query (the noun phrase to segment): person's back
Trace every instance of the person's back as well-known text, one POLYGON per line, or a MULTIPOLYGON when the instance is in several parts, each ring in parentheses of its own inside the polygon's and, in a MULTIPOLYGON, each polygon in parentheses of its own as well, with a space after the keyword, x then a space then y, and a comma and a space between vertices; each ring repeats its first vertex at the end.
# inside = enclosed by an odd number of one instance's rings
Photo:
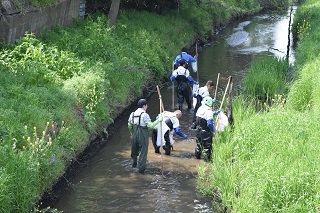
POLYGON ((184 101, 185 99, 188 105, 188 109, 191 109, 191 90, 188 84, 189 83, 194 84, 198 84, 198 82, 194 81, 192 77, 189 72, 189 70, 185 68, 187 63, 183 58, 180 62, 178 69, 174 70, 175 71, 171 74, 170 79, 172 81, 176 81, 178 82, 177 93, 179 108, 181 111, 182 109, 182 105, 184 101))
POLYGON ((213 120, 212 102, 212 98, 208 96, 204 98, 204 99, 196 114, 197 118, 197 136, 195 152, 195 157, 199 160, 202 153, 203 152, 205 152, 205 159, 207 160, 211 160, 212 143, 212 139, 213 133, 215 130, 213 120))
POLYGON ((191 55, 187 53, 187 48, 185 47, 183 47, 180 54, 176 56, 174 63, 174 69, 177 69, 180 63, 180 60, 183 59, 187 62, 186 68, 187 70, 190 64, 191 66, 191 63, 196 62, 197 62, 196 57, 197 56, 193 57, 191 55))
POLYGON ((175 70, 173 75, 177 74, 176 75, 176 80, 178 84, 179 85, 184 84, 188 84, 188 79, 186 79, 190 76, 189 72, 188 68, 187 70, 184 66, 180 66, 175 70))
MULTIPOLYGON (((174 111, 176 112, 172 112, 166 111, 162 112, 161 117, 163 117, 163 121, 164 121, 161 126, 158 126, 153 129, 152 136, 152 142, 154 146, 155 150, 155 153, 160 153, 159 147, 162 145, 166 155, 170 155, 172 146, 174 142, 173 138, 173 134, 174 132, 185 139, 189 138, 188 137, 185 133, 183 133, 179 126, 180 126, 179 122, 179 118, 181 118, 182 114, 183 113, 179 110, 174 111)), ((158 115, 157 119, 158 119, 160 115, 158 115)))

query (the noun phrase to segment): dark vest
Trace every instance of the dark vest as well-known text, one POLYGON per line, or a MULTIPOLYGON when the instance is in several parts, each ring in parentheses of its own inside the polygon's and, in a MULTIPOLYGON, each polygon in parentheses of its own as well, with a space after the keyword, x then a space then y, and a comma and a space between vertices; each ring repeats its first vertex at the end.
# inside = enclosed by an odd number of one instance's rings
POLYGON ((170 131, 173 129, 173 124, 170 118, 169 117, 165 117, 164 120, 167 126, 169 127, 170 131))
POLYGON ((187 77, 185 76, 187 69, 185 69, 185 71, 184 75, 180 75, 178 74, 176 78, 176 80, 178 83, 179 84, 187 83, 188 81, 187 82, 187 77))
POLYGON ((197 117, 197 125, 203 129, 201 130, 204 130, 210 132, 210 130, 208 126, 207 125, 207 120, 203 118, 199 117, 197 117))

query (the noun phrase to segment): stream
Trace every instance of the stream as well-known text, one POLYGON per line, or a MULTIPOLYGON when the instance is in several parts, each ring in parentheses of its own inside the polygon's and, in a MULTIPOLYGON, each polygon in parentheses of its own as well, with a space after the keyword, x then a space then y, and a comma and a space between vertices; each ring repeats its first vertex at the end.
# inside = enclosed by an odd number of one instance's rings
MULTIPOLYGON (((68 213, 80 213, 133 212, 159 212, 163 213, 174 212, 190 213, 195 212, 213 212, 214 203, 211 198, 203 197, 197 190, 198 167, 207 163, 202 159, 194 159, 195 139, 195 130, 189 129, 192 122, 193 111, 184 110, 180 123, 181 129, 190 137, 187 141, 175 134, 175 142, 170 156, 155 153, 151 140, 151 129, 149 133, 149 150, 146 170, 144 174, 138 173, 137 169, 131 167, 132 161, 130 154, 130 138, 127 126, 127 118, 123 119, 122 123, 115 133, 90 161, 86 167, 79 172, 71 185, 51 208, 68 213)), ((194 79, 200 81, 200 86, 204 86, 208 79, 215 83, 220 72, 219 86, 217 100, 221 99, 229 76, 233 76, 234 92, 241 91, 241 82, 251 62, 258 57, 269 55, 274 55, 278 57, 285 57, 287 52, 289 16, 289 12, 281 15, 261 14, 247 17, 239 21, 235 21, 213 37, 212 42, 198 50, 198 75, 191 72, 194 79)), ((165 110, 172 111, 172 106, 177 107, 176 91, 171 82, 169 82, 161 86, 161 92, 165 110), (173 96, 173 88, 175 104, 172 104, 173 96)), ((159 96, 155 90, 153 94, 148 100, 148 112, 153 122, 159 111, 159 96)), ((292 64, 294 60, 294 51, 290 48, 289 58, 292 64)))

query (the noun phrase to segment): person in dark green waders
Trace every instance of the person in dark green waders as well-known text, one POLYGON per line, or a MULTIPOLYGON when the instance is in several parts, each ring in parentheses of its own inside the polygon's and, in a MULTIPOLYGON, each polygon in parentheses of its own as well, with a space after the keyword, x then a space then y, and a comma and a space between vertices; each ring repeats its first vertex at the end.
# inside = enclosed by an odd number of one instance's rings
POLYGON ((146 112, 148 107, 146 99, 140 99, 138 102, 138 109, 130 114, 128 121, 128 128, 132 138, 131 156, 133 160, 132 167, 137 167, 137 163, 138 165, 139 173, 144 173, 146 165, 148 150, 148 129, 152 129, 164 119, 162 118, 153 122, 152 123, 150 116, 146 112), (139 155, 139 162, 136 161, 139 155))

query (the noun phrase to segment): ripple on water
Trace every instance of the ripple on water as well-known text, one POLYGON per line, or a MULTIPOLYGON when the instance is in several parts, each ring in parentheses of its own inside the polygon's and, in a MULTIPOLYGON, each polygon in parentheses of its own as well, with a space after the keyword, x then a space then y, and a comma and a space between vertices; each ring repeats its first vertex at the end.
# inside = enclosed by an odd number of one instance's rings
POLYGON ((249 33, 245 31, 238 31, 234 33, 229 36, 226 40, 228 45, 232 46, 233 47, 237 46, 243 43, 244 42, 245 42, 249 35, 249 33))

